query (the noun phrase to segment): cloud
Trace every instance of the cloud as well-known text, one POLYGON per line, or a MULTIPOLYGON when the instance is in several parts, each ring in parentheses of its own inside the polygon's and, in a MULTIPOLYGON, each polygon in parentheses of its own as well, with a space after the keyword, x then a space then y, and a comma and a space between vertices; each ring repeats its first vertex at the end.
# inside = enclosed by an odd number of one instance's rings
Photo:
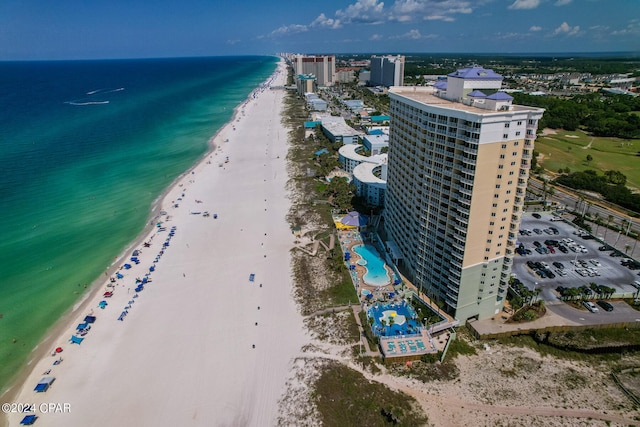
POLYGON ((308 27, 306 25, 294 24, 283 26, 278 28, 270 33, 271 36, 282 36, 287 35, 296 34, 308 31, 308 27))
POLYGON ((447 22, 451 22, 456 20, 452 17, 443 15, 428 15, 430 16, 425 16, 424 20, 441 20, 447 22))
POLYGON ((626 27, 616 30, 612 31, 610 35, 617 36, 630 36, 628 35, 636 36, 640 36, 640 20, 636 19, 631 19, 628 23, 626 27))
POLYGON ((379 24, 384 22, 386 18, 384 11, 384 2, 380 2, 377 0, 357 0, 357 2, 348 6, 345 10, 337 10, 335 14, 339 20, 347 24, 353 23, 372 24, 379 24))
POLYGON ((240 40, 238 39, 230 39, 225 42, 229 45, 233 45, 232 46, 240 42, 240 40))
POLYGON ((383 36, 380 34, 374 34, 368 39, 372 41, 377 41, 382 40, 383 36))
POLYGON ((542 27, 534 25, 529 28, 529 31, 533 32, 537 32, 542 30, 542 27))
POLYGON ((555 4, 555 6, 564 6, 569 4, 573 1, 571 0, 557 0, 555 4))
MULTIPOLYGON (((540 0, 515 0, 515 1, 512 5, 508 6, 508 9, 517 10, 529 9, 533 9, 537 8, 540 4, 540 0)), ((562 1, 564 0, 560 0, 558 1, 562 1)))
POLYGON ((472 2, 465 0, 396 0, 390 11, 389 19, 398 22, 406 22, 418 20, 441 20, 447 22, 455 21, 455 15, 464 14, 469 14, 473 12, 472 2))
POLYGON ((310 26, 316 28, 322 28, 337 29, 342 27, 341 21, 338 19, 327 18, 325 14, 321 13, 311 24, 310 26))
POLYGON ((435 34, 422 35, 418 29, 412 29, 406 33, 390 37, 390 39, 395 40, 413 40, 434 39, 439 37, 435 34))
POLYGON ((571 27, 567 22, 563 22, 559 27, 554 30, 554 35, 566 35, 571 36, 576 35, 579 31, 581 26, 577 26, 571 27))

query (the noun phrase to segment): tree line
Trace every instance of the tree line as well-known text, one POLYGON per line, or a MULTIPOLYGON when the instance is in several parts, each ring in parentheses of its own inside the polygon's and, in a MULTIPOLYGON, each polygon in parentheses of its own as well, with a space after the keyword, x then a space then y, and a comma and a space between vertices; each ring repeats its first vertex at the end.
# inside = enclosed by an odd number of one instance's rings
POLYGON ((608 171, 603 175, 598 175, 596 171, 592 170, 588 170, 559 175, 554 182, 577 190, 584 190, 596 192, 600 194, 608 201, 633 211, 640 212, 640 194, 634 194, 630 189, 625 186, 626 182, 626 176, 618 171, 608 171))
POLYGON ((625 138, 626 139, 640 138, 640 111, 640 97, 634 97, 626 95, 613 95, 598 93, 579 95, 568 98, 562 98, 546 96, 534 96, 521 93, 514 93, 514 103, 536 107, 546 108, 545 113, 539 124, 539 128, 564 129, 572 132, 580 127, 596 136, 625 138))

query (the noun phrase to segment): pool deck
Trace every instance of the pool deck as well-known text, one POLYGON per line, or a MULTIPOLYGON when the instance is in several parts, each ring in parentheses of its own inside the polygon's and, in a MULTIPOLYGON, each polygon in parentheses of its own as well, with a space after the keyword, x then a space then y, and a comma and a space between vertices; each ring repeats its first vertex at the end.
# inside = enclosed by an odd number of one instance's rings
MULTIPOLYGON (((439 351, 443 351, 449 339, 449 327, 455 326, 458 322, 451 318, 441 311, 436 311, 441 314, 445 314, 445 319, 436 331, 433 324, 428 328, 422 328, 420 334, 392 336, 379 336, 380 343, 379 347, 384 359, 395 362, 402 362, 419 359, 426 354, 434 354, 439 351), (438 332, 437 336, 431 335, 438 332)), ((361 245, 365 243, 357 228, 351 229, 337 229, 338 239, 344 254, 347 250, 352 255, 348 265, 355 265, 354 270, 350 270, 351 276, 358 295, 360 304, 363 310, 368 310, 368 306, 373 303, 380 302, 389 303, 393 302, 400 303, 402 299, 392 282, 383 286, 376 286, 365 283, 363 277, 368 270, 356 262, 363 258, 353 250, 354 246, 361 245), (374 294, 372 299, 367 299, 362 293, 363 288, 374 294), (388 297, 389 293, 396 294, 392 299, 388 297)), ((408 287, 414 291, 421 299, 426 296, 417 289, 412 284, 408 283, 408 287)), ((385 268, 390 278, 394 278, 394 272, 385 264, 385 268)), ((426 297, 426 302, 437 310, 437 306, 426 297)), ((406 278, 400 277, 407 283, 406 278)))
POLYGON ((350 265, 355 265, 355 270, 350 270, 361 304, 365 300, 361 294, 362 288, 371 291, 374 296, 374 300, 387 300, 386 295, 391 292, 395 292, 392 281, 394 274, 386 264, 384 267, 390 278, 390 283, 382 286, 376 286, 365 283, 363 276, 367 273, 366 267, 356 263, 363 258, 353 250, 354 247, 365 243, 362 238, 360 232, 356 229, 350 230, 338 230, 338 239, 343 250, 343 253, 348 251, 352 257, 349 262, 350 265))
POLYGON ((391 337, 379 336, 380 346, 384 359, 390 359, 401 358, 404 360, 418 359, 425 354, 433 354, 443 350, 444 346, 439 347, 434 340, 424 328, 419 335, 393 336, 391 337))

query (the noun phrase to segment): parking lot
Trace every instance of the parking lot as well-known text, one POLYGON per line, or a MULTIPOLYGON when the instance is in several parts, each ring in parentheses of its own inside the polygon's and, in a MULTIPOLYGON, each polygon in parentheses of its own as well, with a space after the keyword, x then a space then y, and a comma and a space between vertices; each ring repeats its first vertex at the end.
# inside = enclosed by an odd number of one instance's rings
POLYGON ((546 212, 533 214, 529 213, 523 214, 518 239, 517 254, 514 258, 512 273, 529 289, 541 288, 540 298, 549 302, 555 302, 559 300, 556 290, 559 286, 566 288, 578 288, 582 286, 589 288, 591 283, 615 289, 615 294, 622 293, 637 295, 639 289, 632 285, 636 281, 640 281, 639 270, 633 270, 621 264, 627 259, 623 256, 611 256, 612 250, 599 250, 610 248, 587 234, 581 235, 577 228, 546 212))

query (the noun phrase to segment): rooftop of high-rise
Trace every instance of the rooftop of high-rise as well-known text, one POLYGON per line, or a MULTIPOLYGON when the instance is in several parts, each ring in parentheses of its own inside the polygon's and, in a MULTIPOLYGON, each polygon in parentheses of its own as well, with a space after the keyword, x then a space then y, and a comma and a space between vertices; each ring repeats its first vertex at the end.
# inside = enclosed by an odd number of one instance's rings
POLYGON ((470 98, 465 98, 460 102, 444 98, 440 96, 440 91, 430 86, 422 87, 398 86, 394 86, 389 89, 389 93, 394 93, 426 105, 435 106, 461 111, 465 111, 476 114, 493 114, 506 111, 498 109, 488 109, 485 104, 481 104, 476 100, 480 99, 484 101, 488 99, 508 104, 508 111, 519 111, 530 110, 534 108, 510 103, 513 98, 503 92, 497 92, 492 96, 488 96, 484 98, 475 97, 475 101, 470 98), (508 98, 502 96, 506 94, 508 98))

